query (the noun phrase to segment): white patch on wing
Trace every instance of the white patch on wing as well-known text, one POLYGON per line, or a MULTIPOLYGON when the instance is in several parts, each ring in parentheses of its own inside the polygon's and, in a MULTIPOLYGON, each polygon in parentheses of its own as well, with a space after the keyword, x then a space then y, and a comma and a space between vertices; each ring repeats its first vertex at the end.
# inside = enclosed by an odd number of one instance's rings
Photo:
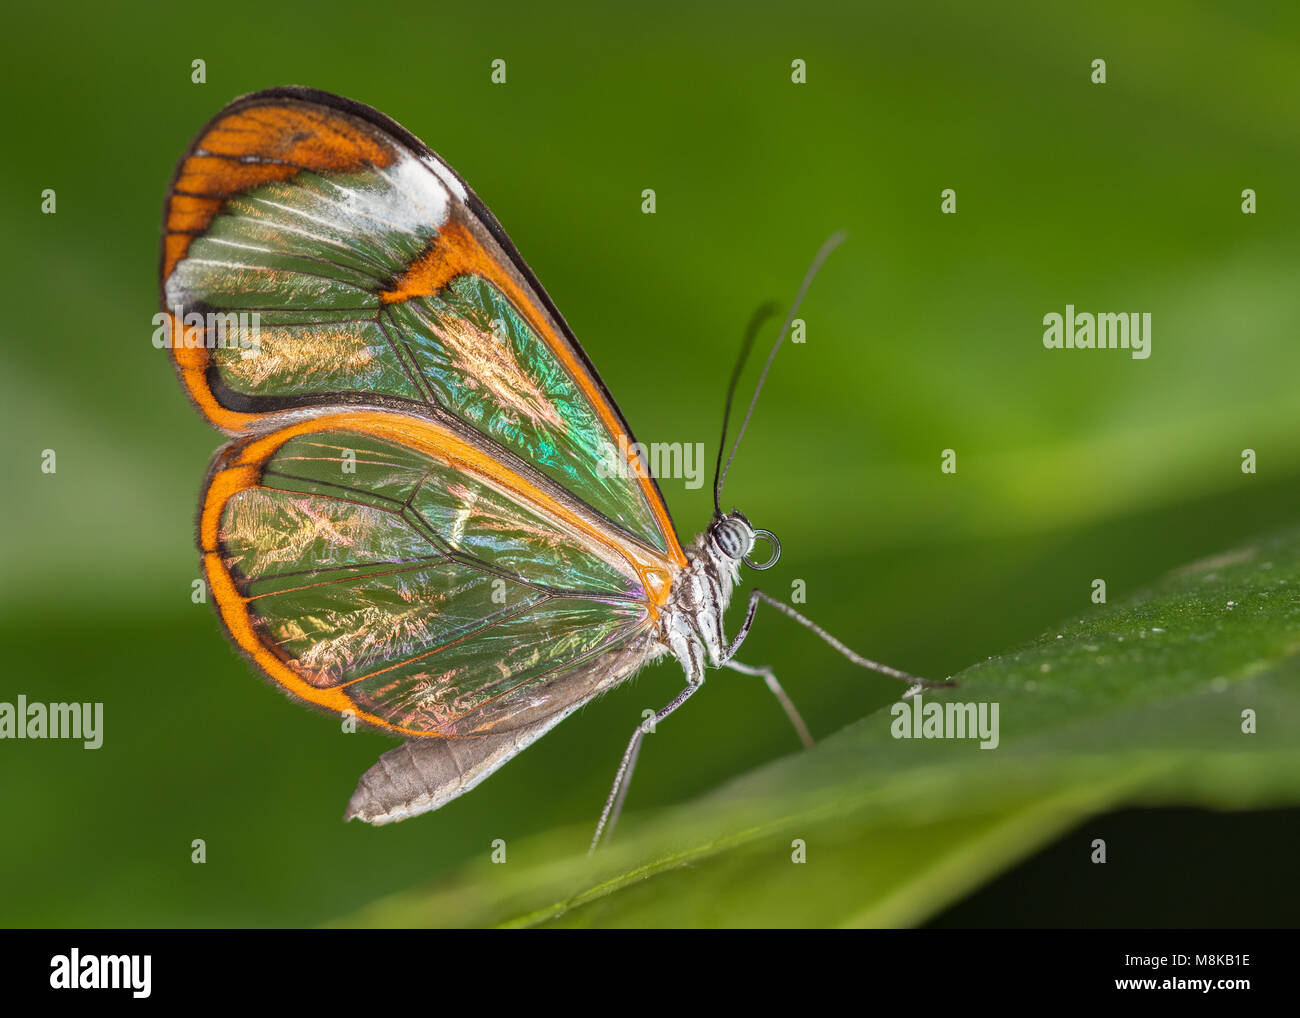
POLYGON ((396 161, 387 168, 372 170, 379 177, 374 187, 346 186, 333 179, 328 181, 340 196, 336 203, 342 213, 356 224, 357 232, 370 232, 361 221, 368 220, 389 229, 417 236, 428 234, 430 227, 439 228, 447 221, 450 203, 447 190, 423 164, 408 154, 402 152, 396 161))
POLYGON ((430 156, 425 156, 421 158, 422 163, 434 172, 445 187, 463 203, 469 201, 466 189, 451 170, 438 159, 430 156))
POLYGON ((403 151, 398 160, 384 171, 397 191, 408 199, 410 206, 406 211, 414 213, 418 210, 420 214, 413 217, 414 225, 421 226, 431 224, 439 228, 446 223, 450 212, 449 188, 439 174, 430 177, 428 165, 403 151))

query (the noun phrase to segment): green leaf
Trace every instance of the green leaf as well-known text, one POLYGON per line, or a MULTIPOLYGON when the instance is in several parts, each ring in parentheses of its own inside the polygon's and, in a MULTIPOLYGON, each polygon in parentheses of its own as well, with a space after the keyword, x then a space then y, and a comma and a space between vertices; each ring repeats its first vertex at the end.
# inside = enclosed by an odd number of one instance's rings
POLYGON ((591 860, 583 855, 588 830, 559 830, 506 845, 507 862, 470 864, 452 882, 382 900, 343 921, 348 925, 897 926, 918 923, 1088 816, 1125 804, 1193 804, 1228 810, 1300 802, 1300 534, 1298 530, 1184 567, 1122 604, 1094 607, 1019 650, 979 663, 956 676, 959 688, 922 693, 922 704, 981 702, 998 705, 999 745, 983 750, 976 740, 895 738, 889 709, 866 717, 803 753, 773 762, 686 806, 625 818, 615 841, 591 860), (806 863, 792 861, 796 838, 804 844, 806 863))

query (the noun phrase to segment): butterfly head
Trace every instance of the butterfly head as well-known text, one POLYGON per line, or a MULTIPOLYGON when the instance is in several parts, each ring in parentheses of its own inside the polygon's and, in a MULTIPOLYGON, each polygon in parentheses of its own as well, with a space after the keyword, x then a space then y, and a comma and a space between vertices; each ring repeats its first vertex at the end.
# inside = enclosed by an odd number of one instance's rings
POLYGON ((754 528, 742 512, 733 509, 730 513, 716 515, 708 527, 708 539, 710 544, 719 555, 736 562, 742 561, 751 568, 758 570, 768 569, 775 565, 780 556, 780 543, 770 531, 754 528), (765 561, 756 562, 749 556, 760 539, 766 541, 770 548, 770 554, 765 561))

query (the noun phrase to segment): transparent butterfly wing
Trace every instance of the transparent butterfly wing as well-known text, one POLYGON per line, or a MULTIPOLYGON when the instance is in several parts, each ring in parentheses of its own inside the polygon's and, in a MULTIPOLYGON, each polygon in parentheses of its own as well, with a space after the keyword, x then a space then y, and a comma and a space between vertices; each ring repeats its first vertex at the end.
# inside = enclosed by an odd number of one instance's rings
POLYGON ((654 557, 612 540, 547 491, 478 450, 469 431, 370 409, 316 415, 265 435, 236 440, 219 453, 210 472, 199 523, 206 575, 227 630, 264 673, 297 698, 402 736, 461 738, 521 729, 587 701, 658 653, 652 634, 659 600, 649 591, 663 583, 654 557))

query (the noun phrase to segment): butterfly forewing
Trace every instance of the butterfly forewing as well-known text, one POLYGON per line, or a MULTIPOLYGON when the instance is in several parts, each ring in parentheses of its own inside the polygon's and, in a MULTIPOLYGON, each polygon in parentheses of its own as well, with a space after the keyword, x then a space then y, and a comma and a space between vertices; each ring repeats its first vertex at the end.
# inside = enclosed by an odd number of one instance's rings
POLYGON ((240 99, 216 117, 181 161, 168 201, 163 263, 164 309, 175 314, 171 343, 180 375, 199 407, 215 424, 235 434, 257 428, 270 414, 315 406, 377 405, 420 416, 449 415, 557 484, 598 517, 680 567, 685 560, 658 490, 634 456, 628 427, 553 306, 486 209, 439 158, 398 126, 369 108, 306 90, 276 90, 240 99), (258 315, 255 345, 220 344, 215 317, 258 315))

